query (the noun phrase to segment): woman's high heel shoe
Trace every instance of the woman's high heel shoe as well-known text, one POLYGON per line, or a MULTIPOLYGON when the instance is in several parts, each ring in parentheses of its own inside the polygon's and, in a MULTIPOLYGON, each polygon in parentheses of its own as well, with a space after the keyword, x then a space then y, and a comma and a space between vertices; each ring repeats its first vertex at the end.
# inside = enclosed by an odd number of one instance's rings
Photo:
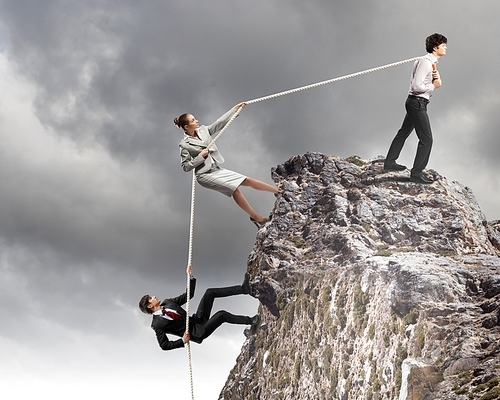
POLYGON ((269 222, 269 219, 264 217, 262 221, 258 221, 251 217, 250 216, 250 220, 256 225, 258 229, 262 228, 265 224, 265 223, 269 222))

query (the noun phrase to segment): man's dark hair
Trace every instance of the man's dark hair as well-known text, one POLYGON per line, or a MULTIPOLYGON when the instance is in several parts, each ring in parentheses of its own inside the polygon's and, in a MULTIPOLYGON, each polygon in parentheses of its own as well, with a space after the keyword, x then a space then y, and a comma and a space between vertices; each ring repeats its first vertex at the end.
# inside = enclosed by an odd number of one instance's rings
POLYGON ((151 308, 148 307, 151 296, 149 295, 144 295, 141 299, 139 303, 139 307, 142 312, 146 314, 152 314, 152 312, 151 308))
POLYGON ((447 42, 447 38, 443 35, 436 33, 434 33, 426 38, 426 50, 428 53, 432 53, 435 47, 437 47, 442 44, 447 42))

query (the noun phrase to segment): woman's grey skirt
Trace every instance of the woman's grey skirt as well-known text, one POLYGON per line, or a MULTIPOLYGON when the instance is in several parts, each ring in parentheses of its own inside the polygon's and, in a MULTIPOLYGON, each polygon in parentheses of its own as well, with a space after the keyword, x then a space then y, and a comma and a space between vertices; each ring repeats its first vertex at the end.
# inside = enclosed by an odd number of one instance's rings
POLYGON ((209 189, 215 190, 229 197, 231 197, 236 189, 237 189, 246 178, 246 176, 230 170, 214 166, 210 171, 197 175, 196 176, 198 183, 202 186, 209 189))

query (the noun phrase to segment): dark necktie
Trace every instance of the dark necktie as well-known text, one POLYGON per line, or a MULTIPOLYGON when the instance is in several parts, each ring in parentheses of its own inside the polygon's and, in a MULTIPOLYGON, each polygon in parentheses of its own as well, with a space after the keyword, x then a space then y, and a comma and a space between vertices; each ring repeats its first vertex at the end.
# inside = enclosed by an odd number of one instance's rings
POLYGON ((173 320, 175 321, 177 320, 181 320, 182 318, 182 316, 176 312, 172 310, 167 310, 164 308, 162 308, 162 314, 167 316, 173 320))

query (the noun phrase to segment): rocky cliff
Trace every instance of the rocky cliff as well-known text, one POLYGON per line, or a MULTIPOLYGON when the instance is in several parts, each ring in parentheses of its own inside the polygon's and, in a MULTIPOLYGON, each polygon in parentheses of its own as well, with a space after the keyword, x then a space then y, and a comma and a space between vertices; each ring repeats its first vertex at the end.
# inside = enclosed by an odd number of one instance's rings
POLYGON ((364 162, 355 156, 346 159, 314 153, 308 153, 291 159, 273 170, 273 178, 283 189, 276 202, 271 221, 259 230, 254 248, 248 259, 248 268, 252 281, 252 295, 259 299, 263 324, 255 334, 249 335, 220 395, 220 399, 234 400, 267 399, 357 399, 442 400, 499 399, 500 392, 500 221, 487 223, 470 189, 431 170, 428 174, 436 180, 429 186, 409 182, 409 171, 384 173, 382 158, 364 162))

